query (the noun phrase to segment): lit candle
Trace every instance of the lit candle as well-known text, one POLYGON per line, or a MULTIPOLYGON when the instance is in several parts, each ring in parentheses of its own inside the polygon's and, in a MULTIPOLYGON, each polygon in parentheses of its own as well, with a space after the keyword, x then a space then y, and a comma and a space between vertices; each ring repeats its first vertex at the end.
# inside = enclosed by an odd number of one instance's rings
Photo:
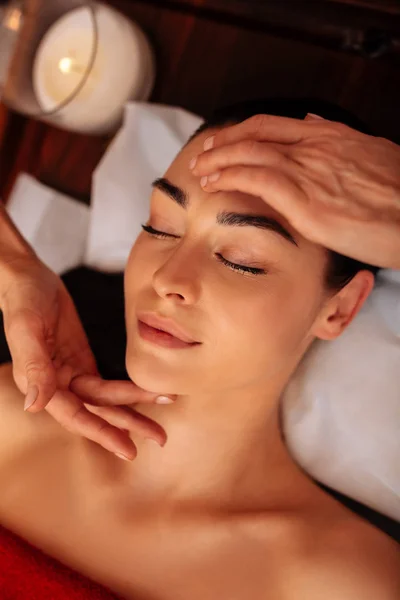
POLYGON ((81 132, 100 134, 110 132, 118 126, 122 118, 124 103, 129 100, 146 100, 150 94, 154 80, 154 64, 152 52, 148 42, 142 31, 128 19, 115 10, 97 2, 94 7, 98 36, 89 7, 82 7, 69 12, 58 20, 48 31, 41 42, 35 57, 33 72, 33 87, 38 102, 42 110, 47 113, 54 112, 46 118, 63 128, 81 132))

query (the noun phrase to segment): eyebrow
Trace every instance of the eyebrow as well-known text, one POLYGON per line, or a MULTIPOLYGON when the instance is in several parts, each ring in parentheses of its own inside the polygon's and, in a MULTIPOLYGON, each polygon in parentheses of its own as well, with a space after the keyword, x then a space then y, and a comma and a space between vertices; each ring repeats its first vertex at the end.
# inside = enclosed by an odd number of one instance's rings
MULTIPOLYGON (((251 226, 274 232, 298 247, 298 243, 289 231, 274 218, 261 215, 248 214, 222 211, 217 216, 217 224, 225 226, 251 226)), ((165 178, 158 178, 152 183, 152 187, 156 188, 165 193, 180 206, 186 209, 189 203, 189 198, 186 192, 165 178)))
POLYGON ((189 203, 189 199, 187 193, 183 190, 177 186, 173 185, 170 181, 165 178, 158 178, 152 183, 152 187, 156 188, 165 193, 180 206, 186 209, 189 203))
POLYGON ((251 226, 275 232, 296 246, 299 246, 295 239, 276 219, 262 215, 245 214, 232 212, 224 212, 217 214, 217 223, 221 225, 234 226, 251 226))

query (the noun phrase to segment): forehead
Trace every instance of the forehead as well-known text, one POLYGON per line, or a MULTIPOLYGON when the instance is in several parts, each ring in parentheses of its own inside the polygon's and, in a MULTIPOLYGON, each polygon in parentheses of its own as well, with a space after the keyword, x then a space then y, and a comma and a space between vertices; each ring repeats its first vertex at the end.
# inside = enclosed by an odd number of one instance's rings
POLYGON ((169 168, 172 168, 175 163, 180 164, 184 161, 188 161, 187 163, 187 167, 191 159, 199 154, 203 151, 203 146, 206 139, 216 133, 216 132, 221 130, 221 128, 209 128, 196 136, 182 148, 169 168))
POLYGON ((302 238, 284 217, 271 206, 263 199, 259 197, 235 191, 226 191, 210 193, 203 190, 200 185, 200 178, 193 175, 189 167, 190 160, 200 154, 203 150, 204 141, 219 130, 215 128, 210 128, 198 135, 185 146, 181 150, 164 175, 171 183, 181 188, 187 193, 189 200, 189 204, 194 206, 211 199, 213 200, 212 204, 208 203, 207 205, 215 208, 215 213, 222 208, 231 211, 245 212, 251 214, 263 215, 267 217, 273 217, 279 222, 290 232, 298 238, 302 238))

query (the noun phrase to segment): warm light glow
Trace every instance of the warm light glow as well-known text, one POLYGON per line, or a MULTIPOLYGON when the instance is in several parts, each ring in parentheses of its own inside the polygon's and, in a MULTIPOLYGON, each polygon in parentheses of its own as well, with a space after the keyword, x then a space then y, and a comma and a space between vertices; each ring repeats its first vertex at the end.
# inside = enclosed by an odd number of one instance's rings
MULTIPOLYGON (((148 96, 154 80, 153 56, 147 39, 134 24, 121 13, 102 2, 69 2, 65 0, 24 0, 30 17, 34 7, 55 5, 46 17, 47 30, 38 44, 33 63, 32 83, 34 93, 41 111, 38 116, 47 122, 53 122, 64 129, 88 133, 99 134, 116 132, 122 121, 126 102, 132 99, 144 101, 148 96), (63 13, 58 19, 51 22, 59 13, 63 13), (92 23, 95 15, 96 24, 92 23)), ((42 22, 38 24, 38 32, 33 19, 27 25, 35 34, 42 30, 42 22)), ((29 30, 26 39, 20 41, 29 45, 29 30)))
POLYGON ((8 12, 8 15, 6 12, 6 19, 4 24, 6 28, 11 30, 14 31, 18 31, 20 27, 22 18, 22 14, 21 10, 17 9, 13 9, 8 12))
POLYGON ((73 72, 81 74, 84 73, 84 68, 75 61, 75 60, 68 57, 65 57, 59 60, 58 67, 59 69, 62 73, 67 74, 73 72))
POLYGON ((66 73, 67 73, 71 72, 72 68, 73 62, 71 58, 65 57, 60 60, 58 65, 61 72, 66 73))

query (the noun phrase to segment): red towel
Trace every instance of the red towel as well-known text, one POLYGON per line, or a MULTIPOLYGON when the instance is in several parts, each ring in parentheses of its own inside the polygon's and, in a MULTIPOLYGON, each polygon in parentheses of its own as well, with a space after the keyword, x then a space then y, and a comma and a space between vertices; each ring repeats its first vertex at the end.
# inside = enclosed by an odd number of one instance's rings
POLYGON ((0 525, 0 600, 118 600, 117 596, 107 589, 95 583, 47 555, 10 531, 0 525))

